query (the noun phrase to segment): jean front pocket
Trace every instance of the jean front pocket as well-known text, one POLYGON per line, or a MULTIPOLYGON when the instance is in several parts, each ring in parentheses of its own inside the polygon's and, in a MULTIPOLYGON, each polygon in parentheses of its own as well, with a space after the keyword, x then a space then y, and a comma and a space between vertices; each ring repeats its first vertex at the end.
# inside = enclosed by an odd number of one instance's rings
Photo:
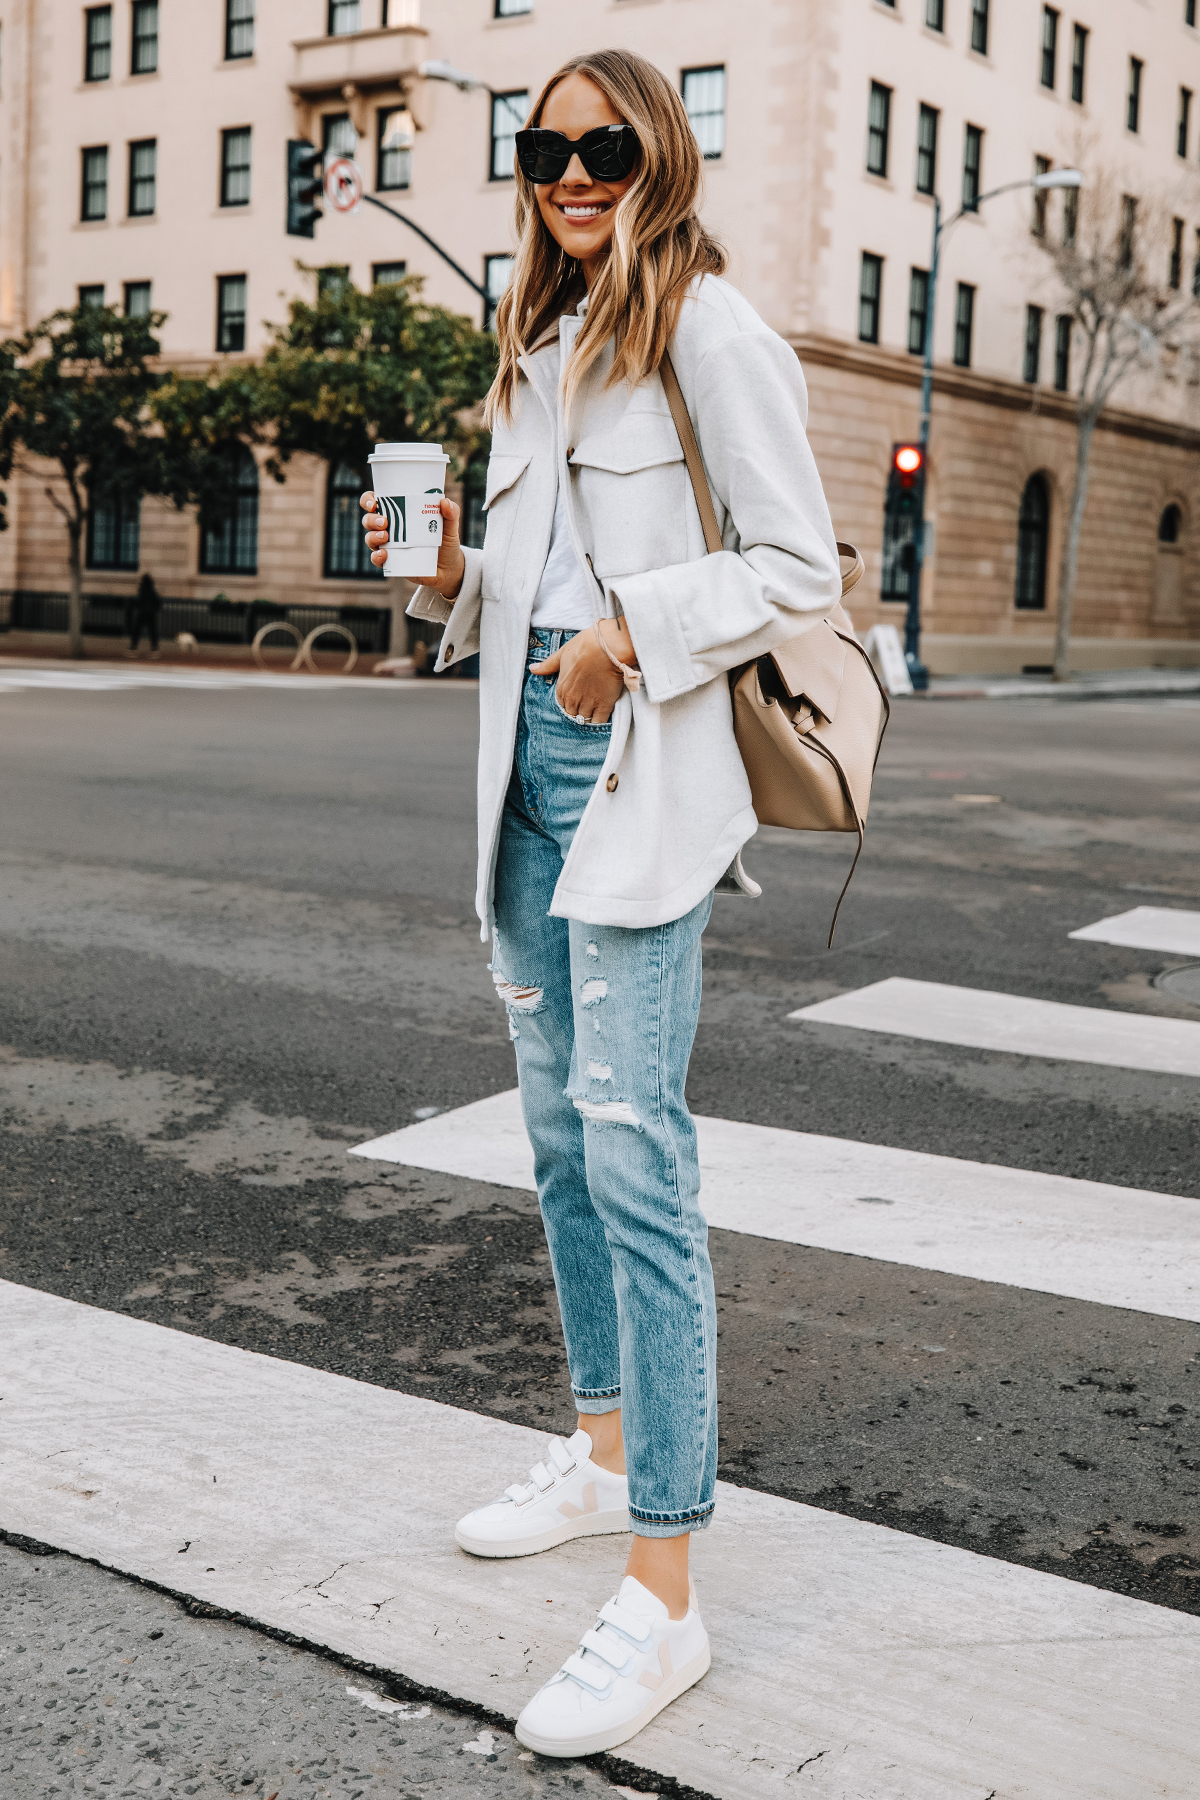
POLYGON ((550 692, 552 701, 558 716, 578 730, 586 732, 611 734, 611 719, 596 722, 568 714, 557 697, 557 683, 550 692))

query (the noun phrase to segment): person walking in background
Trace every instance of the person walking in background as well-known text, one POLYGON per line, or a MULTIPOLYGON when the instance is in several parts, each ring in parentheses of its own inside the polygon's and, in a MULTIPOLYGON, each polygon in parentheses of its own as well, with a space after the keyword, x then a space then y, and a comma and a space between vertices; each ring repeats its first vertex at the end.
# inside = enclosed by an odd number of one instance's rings
MULTIPOLYGON (((711 1650, 689 1574, 689 1536, 712 1522, 717 1461, 716 1316, 693 1123, 683 1094, 701 997, 701 940, 716 889, 757 895, 740 855, 758 825, 734 735, 728 672, 814 627, 837 605, 842 585, 834 534, 806 434, 806 389, 795 354, 722 278, 726 258, 695 213, 703 162, 679 95, 651 63, 621 50, 572 59, 547 82, 517 140, 516 256, 513 280, 496 313, 500 367, 487 404, 492 431, 483 551, 460 545, 458 506, 442 501, 444 532, 436 577, 417 590, 408 612, 445 624, 438 668, 480 654, 479 877, 477 900, 497 992, 506 1004, 566 1343, 577 1428, 520 1480, 458 1522, 457 1544, 478 1557, 528 1556, 577 1537, 633 1530, 624 1578, 577 1649, 521 1711, 517 1738, 543 1756, 578 1757, 623 1744, 708 1670, 711 1650), (701 445, 724 548, 710 555, 663 385, 676 377, 701 445)), ((361 498, 374 562, 384 561, 387 526, 369 493, 361 498)))
POLYGON ((140 645, 141 635, 145 632, 149 641, 151 657, 157 658, 159 654, 159 616, 163 602, 152 577, 148 571, 141 576, 136 594, 126 607, 126 625, 130 640, 129 655, 136 655, 140 645))

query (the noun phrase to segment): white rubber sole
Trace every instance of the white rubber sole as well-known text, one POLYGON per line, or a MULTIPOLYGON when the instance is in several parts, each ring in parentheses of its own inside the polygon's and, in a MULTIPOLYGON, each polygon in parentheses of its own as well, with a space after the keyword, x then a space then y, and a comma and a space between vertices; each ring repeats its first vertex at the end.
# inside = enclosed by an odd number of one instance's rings
POLYGON ((592 1513, 573 1521, 564 1521, 540 1533, 519 1539, 502 1540, 476 1538, 463 1531, 461 1525, 455 1528, 455 1542, 471 1555, 489 1558, 512 1558, 540 1553, 572 1540, 600 1535, 627 1533, 632 1529, 627 1509, 592 1513))
POLYGON ((578 1758, 613 1749, 627 1742, 648 1725, 662 1710, 694 1685, 707 1673, 711 1663, 711 1650, 706 1640, 703 1651, 670 1677, 651 1697, 644 1708, 635 1717, 607 1730, 567 1739, 549 1739, 523 1728, 519 1719, 515 1731, 516 1739, 526 1748, 548 1758, 578 1758))

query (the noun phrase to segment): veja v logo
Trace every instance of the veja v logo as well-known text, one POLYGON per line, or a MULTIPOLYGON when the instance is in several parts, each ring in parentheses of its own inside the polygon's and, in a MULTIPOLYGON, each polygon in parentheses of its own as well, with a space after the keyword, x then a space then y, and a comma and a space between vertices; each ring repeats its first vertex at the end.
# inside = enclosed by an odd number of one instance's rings
POLYGON ((583 1506, 579 1507, 568 1501, 564 1501, 558 1508, 561 1515, 569 1521, 598 1511, 595 1483, 587 1483, 582 1491, 583 1506))
POLYGON ((668 1643, 664 1641, 658 1649, 659 1674, 648 1669, 639 1676, 639 1684, 644 1685, 653 1691, 658 1689, 674 1672, 668 1643))
POLYGON ((406 497, 401 496, 377 496, 377 502, 387 519, 389 541, 403 545, 407 540, 406 525, 406 497))

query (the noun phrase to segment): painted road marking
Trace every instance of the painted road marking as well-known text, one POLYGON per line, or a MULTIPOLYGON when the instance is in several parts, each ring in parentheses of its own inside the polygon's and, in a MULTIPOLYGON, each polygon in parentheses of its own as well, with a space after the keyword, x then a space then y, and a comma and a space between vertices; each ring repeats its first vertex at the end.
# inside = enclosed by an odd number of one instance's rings
POLYGON ((62 690, 80 692, 114 692, 142 688, 194 689, 210 691, 269 688, 284 692, 313 694, 332 690, 369 692, 418 691, 428 687, 474 688, 464 682, 434 683, 411 680, 382 679, 233 670, 226 672, 208 669, 123 667, 102 665, 80 669, 55 665, 39 668, 24 668, 0 662, 0 693, 41 690, 62 690))
POLYGON ((1124 913, 1107 918, 1067 934, 1073 939, 1200 957, 1200 911, 1139 906, 1124 913))
MULTIPOLYGON (((0 1282, 0 1363, 6 1376, 0 1418, 0 1525, 513 1718, 538 1681, 561 1663, 614 1585, 624 1544, 581 1539, 545 1559, 475 1560, 454 1546, 453 1520, 533 1464, 545 1441, 521 1427, 0 1282)), ((798 1766, 825 1764, 822 1792, 946 1800, 997 1793, 1074 1800, 1184 1799, 1195 1791, 1195 1693, 1200 1690, 1200 1618, 764 1494, 720 1484, 716 1521, 695 1542, 696 1583, 715 1652, 711 1673, 626 1748, 629 1761, 726 1800, 785 1796, 798 1766)), ((979 1446, 979 1482, 988 1480, 989 1448, 979 1446)))
MULTIPOLYGON (((702 1207, 712 1227, 1200 1322, 1200 1200, 714 1118, 698 1117, 702 1207)), ((534 1191, 533 1158, 515 1089, 356 1146, 351 1154, 534 1191)))
POLYGON ((1195 1077, 1200 1076, 1200 1022, 1067 1004, 894 977, 791 1012, 788 1019, 818 1022, 988 1050, 1195 1077))

